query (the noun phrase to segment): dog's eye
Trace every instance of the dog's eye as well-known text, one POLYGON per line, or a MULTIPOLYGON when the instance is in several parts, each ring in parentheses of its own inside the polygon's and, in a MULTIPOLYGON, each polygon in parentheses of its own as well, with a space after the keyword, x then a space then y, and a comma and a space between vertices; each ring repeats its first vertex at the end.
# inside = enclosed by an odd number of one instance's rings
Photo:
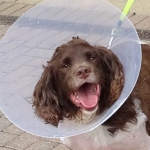
POLYGON ((96 54, 88 51, 88 52, 85 53, 86 56, 88 60, 93 61, 96 59, 96 54))
POLYGON ((62 68, 67 68, 71 65, 71 61, 69 57, 66 57, 63 61, 62 68))
POLYGON ((95 56, 91 56, 90 59, 90 61, 93 61, 97 58, 95 56))
POLYGON ((66 68, 70 65, 66 64, 63 64, 62 67, 64 68, 66 68))

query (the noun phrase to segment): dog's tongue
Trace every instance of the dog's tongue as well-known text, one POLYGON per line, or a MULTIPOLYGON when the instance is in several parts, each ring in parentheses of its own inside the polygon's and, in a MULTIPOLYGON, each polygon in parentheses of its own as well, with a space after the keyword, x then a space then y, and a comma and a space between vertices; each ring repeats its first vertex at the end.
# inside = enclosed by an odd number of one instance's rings
POLYGON ((83 85, 76 91, 76 95, 73 96, 73 99, 77 102, 78 102, 84 106, 84 107, 90 109, 88 108, 92 108, 96 106, 98 102, 99 94, 99 85, 95 85, 87 83, 83 85))

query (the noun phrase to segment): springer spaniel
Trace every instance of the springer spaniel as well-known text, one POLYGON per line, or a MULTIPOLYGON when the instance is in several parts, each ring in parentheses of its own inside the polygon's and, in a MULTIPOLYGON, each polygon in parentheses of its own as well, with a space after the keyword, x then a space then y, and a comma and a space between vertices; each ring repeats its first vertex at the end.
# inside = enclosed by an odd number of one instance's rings
MULTIPOLYGON (((53 55, 53 56, 46 66, 44 66, 44 71, 41 76, 41 77, 36 86, 33 95, 33 105, 35 108, 35 113, 40 117, 44 119, 46 123, 49 123, 57 126, 62 119, 76 119, 87 122, 94 118, 94 116, 101 113, 108 108, 117 100, 121 93, 124 83, 124 74, 122 66, 118 59, 112 51, 104 47, 90 45, 87 41, 83 40, 78 37, 74 37, 71 41, 58 47, 53 55)), ((146 123, 146 130, 145 135, 148 140, 150 133, 150 68, 150 46, 142 44, 142 52, 143 54, 142 65, 139 77, 135 87, 131 94, 126 101, 115 114, 100 126, 92 131, 78 136, 63 139, 64 143, 75 150, 99 150, 101 147, 101 150, 125 150, 121 148, 117 149, 116 144, 118 147, 123 145, 129 150, 130 148, 135 149, 136 144, 126 141, 125 136, 131 139, 136 136, 138 136, 137 140, 140 144, 140 136, 135 134, 130 133, 137 131, 144 133, 143 126, 144 128, 146 123)), ((149 150, 142 147, 141 150, 149 150)))

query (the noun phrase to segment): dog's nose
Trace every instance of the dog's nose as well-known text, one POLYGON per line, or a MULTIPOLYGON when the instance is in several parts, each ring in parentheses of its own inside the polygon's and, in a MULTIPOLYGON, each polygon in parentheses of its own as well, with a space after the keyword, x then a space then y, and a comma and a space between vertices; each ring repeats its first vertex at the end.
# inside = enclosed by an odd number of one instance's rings
POLYGON ((82 66, 77 69, 77 74, 76 72, 77 77, 82 78, 87 78, 89 75, 91 71, 91 69, 90 68, 85 66, 82 66))

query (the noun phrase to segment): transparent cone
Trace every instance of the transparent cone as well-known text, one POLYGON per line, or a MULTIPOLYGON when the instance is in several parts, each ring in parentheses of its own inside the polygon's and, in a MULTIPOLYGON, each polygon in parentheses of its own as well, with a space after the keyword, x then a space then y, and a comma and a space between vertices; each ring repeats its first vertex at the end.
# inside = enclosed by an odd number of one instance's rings
POLYGON ((42 72, 42 64, 45 64, 51 57, 56 47, 70 40, 74 36, 78 36, 86 40, 90 43, 105 46, 109 43, 112 29, 115 27, 120 17, 121 13, 117 8, 103 0, 88 0, 84 1, 76 0, 49 0, 35 7, 20 17, 11 27, 2 40, 0 46, 0 52, 4 53, 3 57, 1 57, 0 66, 2 66, 0 71, 3 75, 0 80, 0 107, 3 112, 15 125, 28 132, 37 135, 45 137, 64 137, 76 135, 92 130, 101 124, 116 112, 128 97, 135 85, 139 74, 141 63, 141 49, 138 36, 131 22, 126 17, 112 45, 111 49, 118 57, 123 65, 125 74, 125 85, 121 95, 114 105, 97 117, 91 122, 87 124, 79 124, 73 121, 66 120, 59 124, 58 128, 49 124, 45 124, 43 120, 39 118, 35 115, 31 104, 33 91, 36 84, 39 79, 42 72))

